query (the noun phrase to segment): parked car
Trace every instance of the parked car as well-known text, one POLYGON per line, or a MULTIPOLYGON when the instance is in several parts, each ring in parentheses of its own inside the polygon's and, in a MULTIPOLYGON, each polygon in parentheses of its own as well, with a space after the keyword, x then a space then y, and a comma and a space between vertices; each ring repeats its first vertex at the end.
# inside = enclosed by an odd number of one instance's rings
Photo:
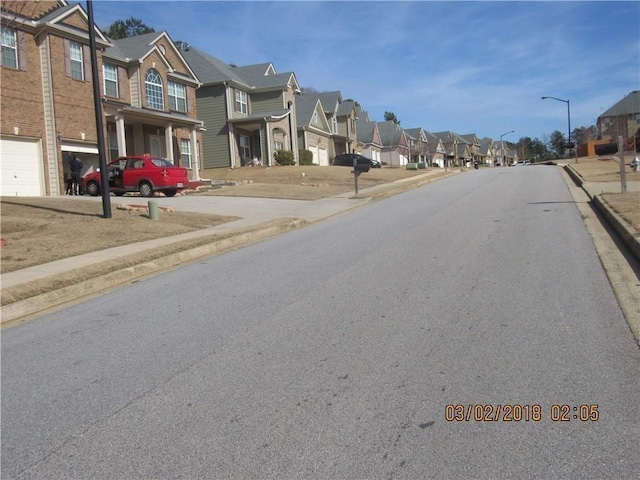
POLYGON ((368 165, 372 168, 381 168, 381 163, 379 160, 375 160, 371 159, 359 154, 351 153, 352 154, 347 153, 343 154, 339 154, 330 161, 331 165, 342 166, 349 166, 353 167, 354 163, 353 162, 355 157, 357 164, 364 164, 368 165))
POLYGON ((530 161, 528 160, 519 160, 512 166, 525 166, 530 165, 530 161))
MULTIPOLYGON (((113 161, 107 166, 109 186, 110 191, 118 195, 123 195, 128 192, 138 192, 145 197, 150 197, 158 190, 170 197, 175 195, 188 186, 187 169, 175 165, 168 160, 144 155, 145 156, 131 156, 121 157, 113 161)), ((84 176, 81 184, 82 192, 94 196, 101 195, 101 184, 100 171, 95 171, 84 176)))

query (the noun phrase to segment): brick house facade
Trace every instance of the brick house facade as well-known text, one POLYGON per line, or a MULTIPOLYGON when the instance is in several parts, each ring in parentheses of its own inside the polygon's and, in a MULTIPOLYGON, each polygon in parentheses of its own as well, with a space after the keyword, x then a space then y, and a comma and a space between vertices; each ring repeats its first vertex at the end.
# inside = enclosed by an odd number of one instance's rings
MULTIPOLYGON (((77 155, 84 163, 83 175, 99 166, 98 145, 89 42, 89 28, 88 15, 79 4, 70 5, 67 1, 44 1, 39 2, 21 1, 2 1, 2 54, 0 104, 2 111, 0 123, 0 152, 2 156, 1 195, 16 196, 60 195, 64 193, 65 180, 69 173, 66 159, 70 153, 77 155)), ((152 153, 192 168, 192 177, 198 179, 198 154, 203 124, 197 118, 195 106, 195 90, 201 85, 165 32, 155 33, 152 38, 142 38, 132 42, 125 40, 112 42, 94 27, 106 150, 105 157, 107 162, 125 154, 152 153), (158 73, 160 105, 150 108, 144 76, 154 67, 158 73), (105 67, 109 77, 105 83, 105 67)))

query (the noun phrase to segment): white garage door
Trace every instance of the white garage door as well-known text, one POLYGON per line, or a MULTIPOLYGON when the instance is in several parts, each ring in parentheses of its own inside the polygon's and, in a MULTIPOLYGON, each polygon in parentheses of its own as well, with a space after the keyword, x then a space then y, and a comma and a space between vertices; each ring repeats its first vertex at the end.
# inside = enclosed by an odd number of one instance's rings
POLYGON ((312 162, 314 164, 318 164, 319 160, 318 155, 318 148, 314 146, 309 146, 309 150, 311 151, 313 155, 312 162))
POLYGON ((327 166, 329 165, 328 154, 327 149, 319 148, 319 165, 322 166, 327 166))
POLYGON ((43 195, 43 183, 40 169, 40 165, 42 165, 40 144, 39 141, 0 139, 1 174, 0 185, 0 195, 5 196, 39 196, 43 195))

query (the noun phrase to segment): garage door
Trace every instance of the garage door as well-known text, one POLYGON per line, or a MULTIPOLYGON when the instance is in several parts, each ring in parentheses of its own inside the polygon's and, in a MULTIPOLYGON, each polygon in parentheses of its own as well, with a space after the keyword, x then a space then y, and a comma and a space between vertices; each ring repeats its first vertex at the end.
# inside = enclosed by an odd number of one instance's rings
POLYGON ((327 166, 329 165, 328 154, 327 149, 319 148, 319 165, 322 166, 327 166))
POLYGON ((318 148, 314 146, 309 146, 309 150, 311 151, 313 155, 312 162, 314 164, 318 164, 319 161, 318 156, 318 148))
POLYGON ((1 164, 0 195, 5 196, 41 196, 43 193, 43 182, 40 167, 42 165, 40 144, 39 141, 0 139, 0 148, 1 164))

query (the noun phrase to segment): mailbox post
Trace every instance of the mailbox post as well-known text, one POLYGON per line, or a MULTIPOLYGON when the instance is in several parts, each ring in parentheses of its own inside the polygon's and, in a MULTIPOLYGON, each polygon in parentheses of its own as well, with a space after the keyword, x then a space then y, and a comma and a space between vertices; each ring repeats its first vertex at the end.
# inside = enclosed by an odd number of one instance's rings
POLYGON ((354 176, 355 192, 356 196, 358 193, 358 177, 361 173, 370 171, 370 165, 368 164, 358 164, 356 158, 354 158, 353 163, 353 170, 352 172, 354 176))

